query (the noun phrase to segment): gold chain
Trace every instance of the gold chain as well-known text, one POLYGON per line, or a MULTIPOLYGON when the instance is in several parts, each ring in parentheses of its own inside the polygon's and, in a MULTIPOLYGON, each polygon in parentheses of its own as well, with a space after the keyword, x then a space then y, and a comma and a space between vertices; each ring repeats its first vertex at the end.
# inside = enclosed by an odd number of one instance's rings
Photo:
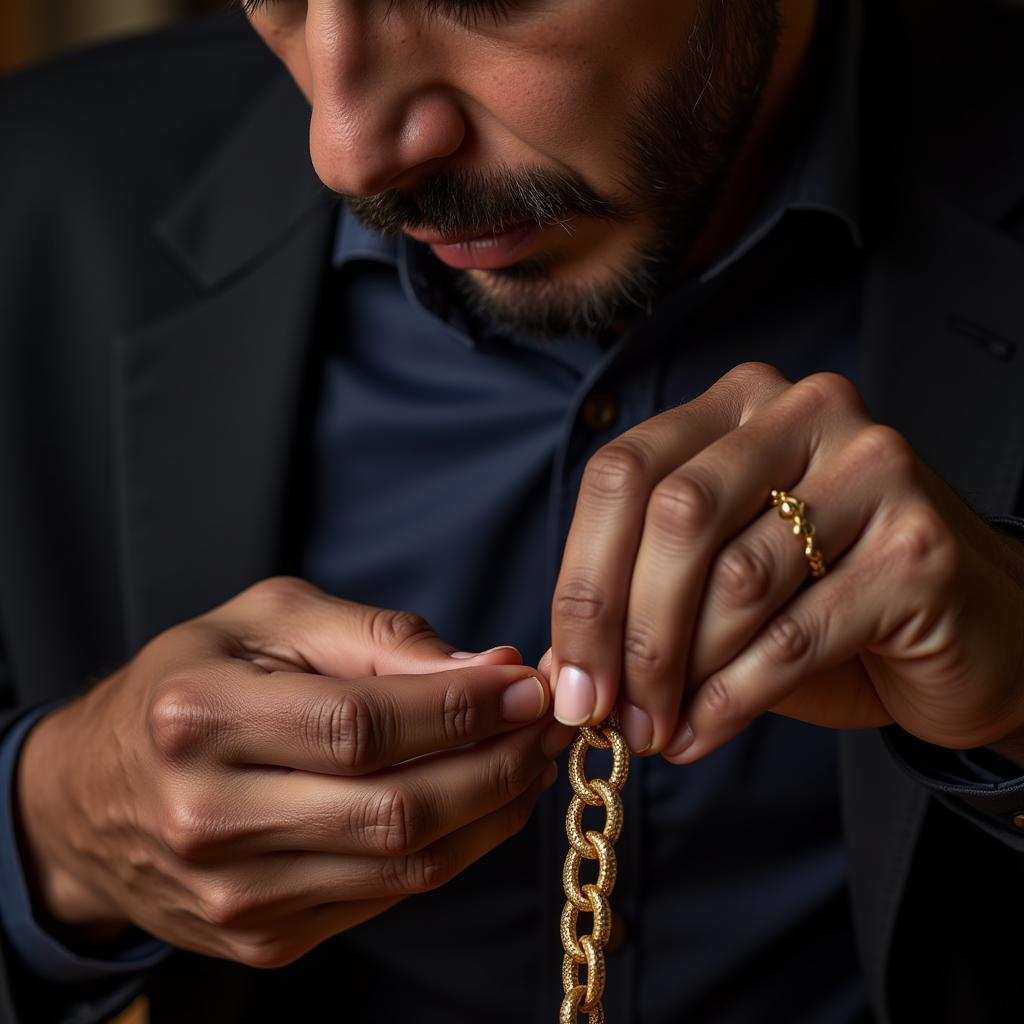
POLYGON ((560 928, 564 952, 562 975, 564 993, 558 1024, 576 1024, 579 1013, 587 1013, 588 1024, 601 1024, 605 1021, 602 1002, 606 979, 604 950, 610 938, 612 922, 609 900, 616 878, 617 864, 613 846, 623 829, 623 807, 620 792, 628 776, 630 751, 618 728, 615 713, 597 729, 582 727, 570 751, 568 766, 569 779, 574 792, 566 817, 566 829, 570 845, 563 868, 563 884, 566 897, 560 928), (612 748, 613 764, 609 779, 588 779, 585 773, 585 757, 591 748, 606 749, 612 748), (605 823, 602 831, 581 831, 585 806, 605 807, 605 823), (583 860, 597 860, 598 867, 596 883, 581 884, 579 873, 583 860), (579 912, 593 914, 593 928, 590 934, 576 935, 579 912), (586 964, 586 983, 580 982, 580 967, 586 964))

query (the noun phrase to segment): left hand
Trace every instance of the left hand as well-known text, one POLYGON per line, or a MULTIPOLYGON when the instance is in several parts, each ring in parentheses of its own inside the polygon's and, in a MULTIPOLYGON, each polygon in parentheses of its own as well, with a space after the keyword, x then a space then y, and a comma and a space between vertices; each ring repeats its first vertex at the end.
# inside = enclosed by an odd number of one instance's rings
POLYGON ((854 387, 839 375, 819 374, 793 384, 771 367, 749 363, 731 371, 699 398, 638 425, 598 451, 586 468, 553 602, 552 647, 545 664, 555 685, 555 714, 569 724, 600 723, 617 703, 630 747, 683 764, 704 757, 768 710, 837 729, 897 724, 926 742, 952 748, 987 746, 1024 730, 1024 546, 995 532, 917 457, 899 433, 872 421, 854 387), (804 500, 829 572, 811 583, 802 543, 767 501, 773 487, 804 500))

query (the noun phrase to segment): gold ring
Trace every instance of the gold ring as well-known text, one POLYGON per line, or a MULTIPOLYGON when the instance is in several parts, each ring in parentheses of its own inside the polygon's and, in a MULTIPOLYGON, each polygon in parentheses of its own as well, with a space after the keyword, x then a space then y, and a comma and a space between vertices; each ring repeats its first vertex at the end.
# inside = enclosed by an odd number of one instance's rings
POLYGON ((772 490, 771 495, 772 506, 778 509, 779 515, 784 519, 792 521, 792 529, 794 534, 804 542, 804 554, 809 564, 812 577, 820 578, 825 575, 826 569, 823 557, 814 542, 815 529, 806 516, 806 506, 802 500, 781 490, 772 490))

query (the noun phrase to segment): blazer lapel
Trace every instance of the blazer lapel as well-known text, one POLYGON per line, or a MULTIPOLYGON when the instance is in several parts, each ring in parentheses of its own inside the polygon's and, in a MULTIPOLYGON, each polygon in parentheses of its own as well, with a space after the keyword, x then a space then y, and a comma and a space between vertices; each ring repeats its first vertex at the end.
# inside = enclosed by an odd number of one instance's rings
POLYGON ((336 218, 334 203, 312 173, 308 153, 308 105, 283 74, 177 203, 156 223, 156 234, 201 289, 194 304, 119 338, 121 415, 118 443, 123 469, 122 515, 129 650, 134 650, 155 633, 219 603, 258 578, 279 572, 289 504, 290 470, 318 303, 336 218))
MULTIPOLYGON (((931 179, 910 176, 911 186, 892 191, 904 198, 872 240, 865 281, 862 388, 874 417, 899 429, 918 453, 982 515, 1010 514, 1019 509, 1024 457, 1024 299, 1024 251, 1019 242, 983 219, 973 198, 961 191, 956 204, 931 179)), ((841 745, 841 771, 854 915, 868 988, 882 1024, 888 1021, 889 962, 895 925, 929 796, 896 765, 875 730, 844 735, 841 745)), ((942 165, 926 160, 930 172, 942 165)))

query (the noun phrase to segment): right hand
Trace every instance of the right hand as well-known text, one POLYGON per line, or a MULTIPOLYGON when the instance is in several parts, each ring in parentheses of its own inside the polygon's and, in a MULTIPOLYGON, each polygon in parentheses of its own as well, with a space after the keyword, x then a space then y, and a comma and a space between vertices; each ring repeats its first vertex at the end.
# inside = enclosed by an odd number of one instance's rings
POLYGON ((545 715, 550 703, 547 687, 511 647, 460 660, 419 617, 333 599, 300 580, 280 578, 263 581, 215 610, 165 632, 92 692, 44 718, 27 739, 19 767, 18 798, 30 866, 44 907, 57 924, 82 935, 132 923, 173 945, 266 968, 287 964, 325 939, 385 910, 402 898, 440 886, 524 825, 540 792, 554 780, 553 758, 572 734, 545 715))

